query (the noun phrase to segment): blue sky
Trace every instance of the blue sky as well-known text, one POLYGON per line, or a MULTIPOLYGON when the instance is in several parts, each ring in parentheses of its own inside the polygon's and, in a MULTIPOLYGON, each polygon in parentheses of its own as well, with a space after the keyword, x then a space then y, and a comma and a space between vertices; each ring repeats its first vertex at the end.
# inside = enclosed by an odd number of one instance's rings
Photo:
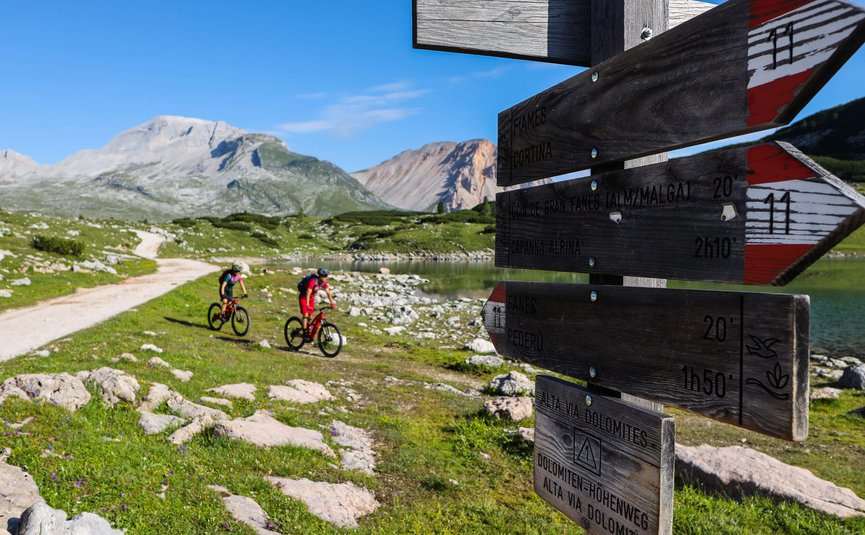
MULTIPOLYGON (((411 49, 411 0, 329 0, 325 2, 261 0, 231 3, 223 0, 126 2, 110 1, 0 1, 0 72, 4 73, 0 89, 0 148, 12 148, 44 163, 54 163, 81 149, 102 147, 113 135, 162 113, 224 121, 247 130, 274 134, 286 141, 293 151, 328 159, 350 172, 374 165, 406 149, 417 148, 429 142, 485 137, 496 141, 496 113, 579 72, 579 68, 524 61, 411 49)), ((800 117, 865 95, 865 52, 860 50, 806 108, 800 117)))

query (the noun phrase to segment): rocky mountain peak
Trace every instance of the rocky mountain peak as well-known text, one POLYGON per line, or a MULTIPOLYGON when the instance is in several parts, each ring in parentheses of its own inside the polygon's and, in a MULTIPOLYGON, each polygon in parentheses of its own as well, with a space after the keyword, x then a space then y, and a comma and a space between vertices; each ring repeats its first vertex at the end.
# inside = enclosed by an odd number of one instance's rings
POLYGON ((476 139, 463 142, 434 142, 414 150, 407 150, 388 160, 369 169, 352 174, 355 178, 383 200, 400 208, 419 211, 431 211, 441 201, 449 211, 471 208, 482 202, 486 198, 493 200, 497 191, 496 182, 496 162, 497 154, 495 145, 487 139, 476 139))

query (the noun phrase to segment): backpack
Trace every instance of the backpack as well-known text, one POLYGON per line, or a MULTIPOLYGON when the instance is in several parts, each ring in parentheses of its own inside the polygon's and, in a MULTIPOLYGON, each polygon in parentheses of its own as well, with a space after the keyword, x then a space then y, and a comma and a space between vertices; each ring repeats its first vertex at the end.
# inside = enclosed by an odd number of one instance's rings
POLYGON ((230 269, 226 269, 219 275, 218 284, 221 289, 221 287, 222 283, 226 276, 231 274, 231 270, 230 269))
POLYGON ((303 277, 299 282, 297 286, 298 291, 301 296, 305 295, 311 279, 314 278, 318 278, 316 274, 310 273, 303 277))

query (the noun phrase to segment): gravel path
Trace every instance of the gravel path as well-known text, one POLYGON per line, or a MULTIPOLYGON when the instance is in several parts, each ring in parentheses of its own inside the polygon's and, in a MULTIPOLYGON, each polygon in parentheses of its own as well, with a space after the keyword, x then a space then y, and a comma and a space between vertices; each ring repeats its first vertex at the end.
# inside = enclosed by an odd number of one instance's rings
POLYGON ((148 232, 136 231, 142 242, 134 251, 136 255, 156 260, 158 267, 156 273, 128 279, 121 283, 77 290, 74 294, 45 301, 26 308, 11 310, 0 314, 0 339, 4 342, 0 348, 0 361, 5 361, 33 350, 47 343, 98 323, 168 292, 180 285, 215 271, 218 267, 202 262, 184 259, 156 259, 156 254, 165 237, 148 232))

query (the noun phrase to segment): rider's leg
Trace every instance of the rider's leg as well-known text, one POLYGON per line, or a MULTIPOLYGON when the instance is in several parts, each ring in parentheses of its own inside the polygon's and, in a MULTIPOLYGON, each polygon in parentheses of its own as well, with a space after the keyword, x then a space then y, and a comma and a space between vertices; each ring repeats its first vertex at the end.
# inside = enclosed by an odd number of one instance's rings
POLYGON ((228 303, 228 299, 224 298, 223 297, 222 302, 221 313, 224 317, 227 311, 228 303))

